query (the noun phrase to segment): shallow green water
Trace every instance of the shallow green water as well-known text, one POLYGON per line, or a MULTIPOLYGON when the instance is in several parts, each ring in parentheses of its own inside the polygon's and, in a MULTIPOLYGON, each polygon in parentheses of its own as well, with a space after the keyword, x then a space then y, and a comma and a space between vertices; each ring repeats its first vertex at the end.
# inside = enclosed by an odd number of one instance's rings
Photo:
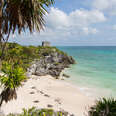
POLYGON ((78 85, 82 91, 86 93, 88 95, 95 95, 99 97, 101 96, 105 96, 112 97, 110 96, 116 97, 116 47, 110 47, 112 46, 106 47, 102 46, 96 47, 74 47, 69 46, 71 47, 57 47, 60 49, 64 51, 70 55, 73 56, 77 63, 78 64, 72 65, 73 66, 69 69, 66 69, 65 72, 66 73, 72 77, 68 80, 78 85))

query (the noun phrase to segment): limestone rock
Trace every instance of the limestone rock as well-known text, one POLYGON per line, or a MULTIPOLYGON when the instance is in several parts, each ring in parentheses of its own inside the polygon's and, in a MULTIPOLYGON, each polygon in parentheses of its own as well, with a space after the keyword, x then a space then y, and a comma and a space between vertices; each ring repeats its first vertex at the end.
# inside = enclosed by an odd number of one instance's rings
POLYGON ((33 61, 31 65, 27 70, 27 76, 34 75, 41 76, 50 75, 56 78, 57 78, 61 75, 60 74, 64 68, 68 68, 71 64, 75 64, 75 60, 70 56, 66 55, 67 54, 56 52, 58 51, 53 51, 48 54, 47 55, 45 50, 45 53, 41 54, 44 55, 39 59, 33 61))

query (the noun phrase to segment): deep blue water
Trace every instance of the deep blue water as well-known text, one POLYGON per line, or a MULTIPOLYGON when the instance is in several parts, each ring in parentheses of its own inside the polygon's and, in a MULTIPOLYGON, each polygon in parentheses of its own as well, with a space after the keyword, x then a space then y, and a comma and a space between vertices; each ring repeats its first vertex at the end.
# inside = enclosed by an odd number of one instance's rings
POLYGON ((87 91, 89 91, 94 94, 98 94, 98 96, 116 96, 116 47, 112 46, 92 46, 86 47, 80 46, 82 47, 76 46, 78 47, 74 46, 67 46, 63 47, 57 47, 60 49, 70 55, 73 56, 77 63, 78 64, 72 65, 70 69, 66 69, 65 72, 71 76, 70 80, 82 88, 82 90, 87 91))

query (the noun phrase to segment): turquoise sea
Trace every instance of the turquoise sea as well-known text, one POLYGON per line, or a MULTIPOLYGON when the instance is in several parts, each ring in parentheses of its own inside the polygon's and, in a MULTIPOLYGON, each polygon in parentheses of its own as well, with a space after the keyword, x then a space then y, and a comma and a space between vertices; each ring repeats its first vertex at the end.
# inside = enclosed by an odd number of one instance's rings
POLYGON ((80 46, 82 47, 70 46, 67 46, 63 47, 57 47, 61 50, 72 56, 73 56, 77 63, 77 64, 72 65, 69 69, 65 69, 64 72, 71 76, 70 77, 68 80, 77 85, 79 85, 78 86, 82 92, 89 96, 106 97, 116 97, 116 47, 112 46, 96 46, 86 47, 80 46))

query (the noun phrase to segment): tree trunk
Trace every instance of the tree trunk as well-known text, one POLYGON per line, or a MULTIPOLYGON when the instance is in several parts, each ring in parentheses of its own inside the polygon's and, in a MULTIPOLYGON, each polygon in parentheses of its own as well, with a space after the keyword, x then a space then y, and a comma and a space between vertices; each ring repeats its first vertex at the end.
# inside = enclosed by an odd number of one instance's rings
MULTIPOLYGON (((0 0, 0 49, 2 49, 2 14, 3 8, 4 0, 0 0)), ((2 57, 0 53, 0 71, 2 66, 2 61, 1 57, 2 57)))
POLYGON ((3 16, 2 18, 3 14, 3 10, 4 0, 0 0, 0 46, 1 48, 2 40, 2 24, 3 16))

